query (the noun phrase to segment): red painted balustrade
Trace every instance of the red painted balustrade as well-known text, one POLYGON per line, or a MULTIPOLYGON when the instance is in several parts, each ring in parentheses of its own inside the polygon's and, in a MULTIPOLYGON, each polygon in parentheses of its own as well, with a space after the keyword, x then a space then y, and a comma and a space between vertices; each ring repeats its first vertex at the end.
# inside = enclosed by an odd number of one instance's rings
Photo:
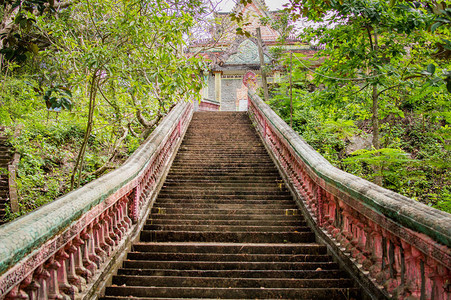
POLYGON ((81 298, 90 299, 95 288, 99 285, 104 274, 109 272, 133 237, 137 235, 146 215, 151 203, 155 198, 178 146, 191 119, 193 110, 193 103, 179 103, 170 112, 141 147, 136 150, 123 166, 88 184, 21 218, 0 227, 0 299, 68 299, 81 298))
POLYGON ((198 107, 198 111, 219 111, 220 109, 220 103, 218 102, 206 99, 202 99, 199 104, 198 107))
POLYGON ((348 263, 347 267, 362 284, 377 298, 414 299, 434 299, 451 300, 451 253, 450 249, 451 233, 451 215, 427 206, 335 168, 307 144, 256 95, 250 91, 249 96, 249 113, 258 131, 288 182, 300 205, 307 214, 320 239, 329 244, 329 249, 348 263))

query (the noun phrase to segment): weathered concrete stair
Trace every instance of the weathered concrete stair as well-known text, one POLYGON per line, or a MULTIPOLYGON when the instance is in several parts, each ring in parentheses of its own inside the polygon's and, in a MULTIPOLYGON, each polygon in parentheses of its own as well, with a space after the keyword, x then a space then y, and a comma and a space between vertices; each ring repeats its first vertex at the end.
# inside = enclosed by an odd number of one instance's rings
POLYGON ((195 114, 163 187, 141 233, 140 242, 134 244, 117 275, 113 276, 113 284, 106 288, 104 299, 232 298, 249 299, 359 299, 360 291, 327 253, 326 247, 315 242, 315 237, 299 212, 295 203, 245 113, 206 112, 195 114))

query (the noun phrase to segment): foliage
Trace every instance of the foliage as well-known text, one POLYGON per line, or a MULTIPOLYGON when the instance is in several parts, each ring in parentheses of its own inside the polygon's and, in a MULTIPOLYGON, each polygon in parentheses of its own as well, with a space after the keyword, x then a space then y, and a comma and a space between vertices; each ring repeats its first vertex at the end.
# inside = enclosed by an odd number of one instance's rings
MULTIPOLYGON (((451 67, 446 46, 449 38, 448 3, 397 1, 386 2, 369 0, 328 1, 298 0, 288 5, 288 10, 294 19, 304 17, 311 21, 322 21, 313 27, 305 29, 301 36, 305 41, 318 43, 324 47, 317 54, 317 58, 325 58, 320 67, 313 69, 298 55, 294 55, 293 66, 293 128, 335 165, 347 171, 363 177, 408 196, 441 209, 449 211, 450 163, 451 159, 449 130, 451 105, 449 98, 449 71, 451 67), (359 150, 353 153, 349 149, 356 147, 351 141, 357 138, 364 141, 372 137, 372 143, 359 145, 359 150), (308 73, 314 78, 310 83, 308 79, 308 73)), ((289 101, 288 75, 285 81, 273 90, 272 106, 288 122, 289 101)), ((287 54, 282 62, 285 67, 289 65, 287 54)))
MULTIPOLYGON (((22 212, 29 211, 71 190, 71 181, 75 187, 96 178, 124 161, 150 133, 164 115, 179 101, 190 101, 198 96, 201 83, 198 78, 204 64, 196 58, 184 56, 184 39, 204 9, 201 1, 176 0, 160 1, 149 0, 136 2, 116 0, 82 1, 68 2, 61 8, 62 2, 55 2, 55 9, 40 11, 14 10, 14 16, 22 15, 31 20, 26 27, 19 29, 42 42, 31 48, 27 46, 27 52, 20 60, 3 55, 0 115, 0 124, 9 126, 10 133, 21 131, 19 135, 12 138, 12 143, 22 155, 18 173, 18 181, 22 212)), ((43 5, 49 7, 44 0, 43 5)))

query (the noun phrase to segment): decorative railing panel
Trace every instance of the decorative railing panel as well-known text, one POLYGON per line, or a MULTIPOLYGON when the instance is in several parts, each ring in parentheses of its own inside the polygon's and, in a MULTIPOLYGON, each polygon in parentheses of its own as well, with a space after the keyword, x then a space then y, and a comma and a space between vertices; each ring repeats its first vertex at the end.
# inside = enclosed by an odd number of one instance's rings
POLYGON ((206 99, 202 99, 198 106, 198 111, 219 111, 220 109, 220 103, 212 100, 206 99))
POLYGON ((33 212, 12 222, 0 227, 0 299, 73 299, 81 296, 92 283, 98 279, 104 268, 110 264, 111 256, 117 252, 137 226, 136 223, 142 222, 150 203, 158 191, 161 181, 192 117, 193 107, 192 103, 178 103, 147 140, 121 167, 33 212))
POLYGON ((409 296, 420 299, 436 299, 449 300, 451 296, 451 215, 427 206, 335 168, 304 141, 254 93, 249 92, 249 112, 262 138, 273 155, 311 219, 330 243, 350 261, 363 278, 369 278, 369 282, 384 296, 405 299, 409 296))

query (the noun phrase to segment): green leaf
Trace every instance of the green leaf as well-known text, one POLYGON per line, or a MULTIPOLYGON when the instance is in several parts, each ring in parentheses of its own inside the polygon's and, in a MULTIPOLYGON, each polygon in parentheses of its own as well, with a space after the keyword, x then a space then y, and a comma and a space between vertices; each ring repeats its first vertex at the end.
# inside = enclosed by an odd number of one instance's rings
POLYGON ((38 55, 39 53, 39 48, 36 44, 32 43, 31 42, 30 48, 33 53, 33 54, 38 55))
POLYGON ((438 22, 434 23, 431 27, 431 31, 433 32, 439 27, 442 25, 442 22, 438 22))
POLYGON ((432 76, 435 72, 435 65, 433 64, 429 64, 427 67, 427 70, 432 76))

